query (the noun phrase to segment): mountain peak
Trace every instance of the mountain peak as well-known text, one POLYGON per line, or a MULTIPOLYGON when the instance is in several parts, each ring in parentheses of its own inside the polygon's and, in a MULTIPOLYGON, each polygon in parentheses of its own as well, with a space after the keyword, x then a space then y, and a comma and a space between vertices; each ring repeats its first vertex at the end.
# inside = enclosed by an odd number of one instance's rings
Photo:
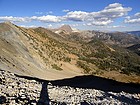
POLYGON ((15 28, 15 24, 13 24, 13 23, 9 21, 5 21, 4 24, 9 26, 15 28))
POLYGON ((14 24, 9 21, 5 21, 4 23, 7 24, 11 24, 9 25, 14 24))
POLYGON ((71 27, 68 25, 64 25, 60 27, 59 30, 62 30, 67 32, 70 33, 73 31, 71 27))

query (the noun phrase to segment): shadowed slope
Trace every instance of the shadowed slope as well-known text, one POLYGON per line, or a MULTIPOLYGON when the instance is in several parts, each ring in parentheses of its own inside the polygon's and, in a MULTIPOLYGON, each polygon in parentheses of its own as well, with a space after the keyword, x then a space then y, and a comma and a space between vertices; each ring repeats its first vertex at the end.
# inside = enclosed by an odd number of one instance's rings
POLYGON ((23 76, 15 75, 22 78, 25 78, 29 80, 37 80, 35 81, 46 83, 51 82, 52 85, 61 86, 70 86, 76 88, 92 89, 95 89, 104 91, 109 92, 109 91, 114 92, 121 92, 123 91, 129 93, 140 93, 140 84, 130 83, 126 83, 118 82, 114 80, 104 78, 96 76, 88 75, 83 76, 79 76, 72 78, 64 79, 62 80, 48 81, 41 79, 40 79, 33 77, 23 76))
POLYGON ((107 79, 100 77, 89 75, 87 76, 79 76, 72 78, 60 80, 50 82, 54 85, 63 86, 69 86, 77 88, 77 87, 79 88, 83 88, 96 89, 104 91, 120 92, 123 91, 129 93, 140 93, 140 86, 139 84, 127 83, 123 83, 108 79, 107 79))

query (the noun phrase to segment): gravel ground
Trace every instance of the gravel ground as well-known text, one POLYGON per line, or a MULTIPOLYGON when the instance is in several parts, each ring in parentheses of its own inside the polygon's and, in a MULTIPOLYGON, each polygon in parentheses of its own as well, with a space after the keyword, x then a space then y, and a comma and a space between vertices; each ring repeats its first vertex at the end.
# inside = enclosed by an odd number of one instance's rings
POLYGON ((41 81, 22 78, 11 73, 6 71, 0 70, 0 104, 5 105, 51 105, 140 105, 140 93, 130 94, 131 93, 121 92, 116 93, 114 92, 108 92, 95 89, 77 88, 72 87, 68 86, 56 86, 47 81, 41 81))

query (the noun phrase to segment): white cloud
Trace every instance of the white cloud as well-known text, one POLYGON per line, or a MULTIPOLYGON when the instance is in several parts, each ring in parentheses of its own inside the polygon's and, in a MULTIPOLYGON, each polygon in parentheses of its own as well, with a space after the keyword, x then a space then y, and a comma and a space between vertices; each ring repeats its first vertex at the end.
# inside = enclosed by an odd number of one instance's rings
MULTIPOLYGON (((132 8, 128 7, 123 7, 123 5, 119 3, 112 3, 114 4, 110 4, 102 10, 101 11, 93 12, 77 11, 62 10, 65 12, 67 12, 66 15, 61 16, 49 15, 40 16, 24 17, 11 17, 13 16, 7 17, 9 16, 4 17, 0 17, 1 22, 2 20, 7 21, 21 22, 32 21, 39 21, 48 23, 55 22, 55 23, 60 22, 71 22, 69 21, 77 22, 81 22, 83 24, 98 26, 103 26, 108 25, 113 22, 114 22, 115 19, 118 18, 122 17, 127 15, 128 12, 132 10, 132 8)), ((131 18, 130 17, 126 19, 126 21, 127 23, 137 21, 137 22, 140 21, 139 16, 140 18, 140 13, 138 13, 133 16, 139 18, 137 19, 131 20, 131 18)), ((50 15, 52 12, 53 11, 50 11, 50 15)))
POLYGON ((7 21, 20 22, 26 22, 30 20, 28 17, 19 17, 7 16, 3 16, 5 17, 0 17, 0 21, 7 21))
POLYGON ((34 28, 39 27, 34 25, 27 26, 29 25, 20 25, 21 27, 30 28, 34 28))
POLYGON ((48 27, 52 27, 52 24, 49 24, 48 27))
POLYGON ((35 12, 35 14, 39 15, 52 14, 54 13, 51 11, 47 11, 49 12, 35 12))
POLYGON ((106 25, 107 25, 113 22, 112 20, 108 20, 104 21, 94 21, 90 24, 99 26, 106 25))
POLYGON ((53 14, 53 12, 51 11, 47 12, 45 13, 47 14, 53 14))
POLYGON ((61 11, 63 12, 69 12, 71 10, 65 9, 63 10, 61 11))
POLYGON ((131 16, 125 17, 127 18, 123 21, 126 23, 135 24, 140 24, 140 12, 137 13, 133 16, 129 17, 131 16))
POLYGON ((92 23, 88 23, 86 24, 82 24, 85 26, 92 26, 92 23))
POLYGON ((49 23, 48 28, 52 28, 53 26, 54 25, 50 24, 49 23))
POLYGON ((79 26, 79 24, 73 24, 70 26, 75 27, 79 26))
POLYGON ((108 4, 110 5, 104 8, 106 9, 110 9, 118 7, 121 7, 123 5, 118 3, 114 3, 112 4, 108 4))
POLYGON ((128 7, 127 8, 123 7, 122 8, 122 4, 116 3, 112 4, 108 5, 110 6, 105 7, 105 9, 97 12, 92 12, 87 15, 85 19, 85 20, 90 22, 94 25, 107 25, 113 22, 114 20, 114 19, 127 15, 128 12, 132 10, 132 8, 128 7))
POLYGON ((70 11, 72 12, 68 12, 64 17, 65 19, 69 21, 69 20, 72 21, 84 21, 85 18, 89 13, 81 11, 70 11))
POLYGON ((117 26, 113 26, 113 28, 123 28, 127 26, 118 25, 117 26))
POLYGON ((126 26, 119 25, 116 25, 112 26, 106 26, 106 28, 125 28, 126 26))
POLYGON ((45 16, 41 16, 37 17, 37 16, 30 17, 31 20, 33 20, 45 22, 61 22, 61 21, 60 17, 51 15, 47 15, 45 16))
POLYGON ((136 17, 140 18, 140 12, 139 12, 135 14, 135 18, 136 17))
POLYGON ((121 17, 127 15, 128 12, 132 10, 132 8, 128 7, 123 7, 122 4, 116 3, 112 4, 108 5, 110 6, 105 7, 105 9, 101 11, 97 12, 97 15, 95 12, 94 15, 96 15, 109 18, 116 18, 121 17))
POLYGON ((42 12, 35 12, 35 14, 43 15, 42 14, 44 13, 42 12))
POLYGON ((16 17, 10 16, 0 17, 0 21, 6 21, 19 22, 23 22, 36 21, 49 22, 47 23, 52 22, 61 22, 62 17, 61 19, 59 16, 47 15, 45 16, 39 16, 25 17, 16 17))
POLYGON ((107 25, 113 22, 114 20, 114 19, 127 15, 128 12, 132 10, 132 8, 128 7, 123 7, 122 4, 116 3, 112 4, 111 4, 103 9, 103 10, 96 12, 92 12, 76 11, 72 11, 67 13, 64 17, 67 21, 78 21, 87 22, 93 25, 107 25))

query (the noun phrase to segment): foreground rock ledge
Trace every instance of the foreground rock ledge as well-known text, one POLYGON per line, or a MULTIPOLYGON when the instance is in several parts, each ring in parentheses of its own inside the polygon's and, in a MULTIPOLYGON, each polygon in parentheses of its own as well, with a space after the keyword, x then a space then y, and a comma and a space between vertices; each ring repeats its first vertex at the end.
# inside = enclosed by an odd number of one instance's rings
POLYGON ((69 86, 59 86, 53 85, 48 81, 41 81, 36 79, 34 80, 32 79, 22 78, 11 73, 3 70, 0 70, 0 104, 5 105, 50 105, 90 105, 94 104, 109 105, 117 105, 136 104, 136 105, 140 104, 140 93, 134 93, 132 94, 124 92, 123 91, 118 93, 112 92, 108 92, 95 89, 78 88, 74 88, 69 86))

